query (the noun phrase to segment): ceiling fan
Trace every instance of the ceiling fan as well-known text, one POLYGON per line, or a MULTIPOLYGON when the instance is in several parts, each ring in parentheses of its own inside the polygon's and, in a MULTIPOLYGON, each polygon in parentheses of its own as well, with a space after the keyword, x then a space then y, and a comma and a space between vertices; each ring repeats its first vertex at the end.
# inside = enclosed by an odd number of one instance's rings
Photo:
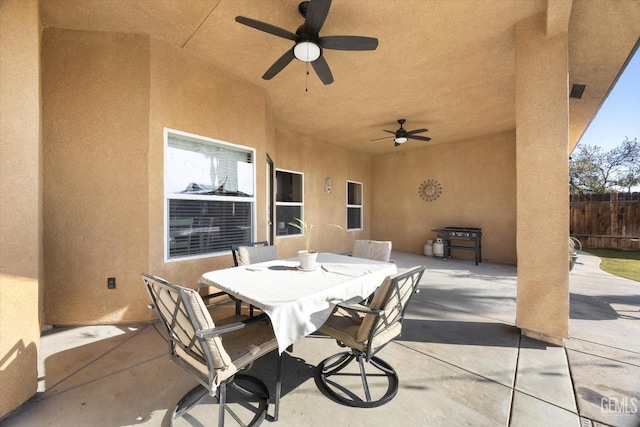
POLYGON ((241 16, 235 18, 236 22, 273 35, 294 41, 294 46, 282 55, 265 73, 262 78, 266 80, 270 80, 286 67, 294 58, 306 63, 310 63, 320 79, 326 85, 333 82, 333 77, 330 69, 322 54, 324 49, 359 51, 373 50, 377 48, 378 42, 376 38, 357 36, 328 36, 320 37, 319 33, 325 21, 331 5, 331 0, 311 0, 300 3, 298 9, 300 13, 305 19, 304 23, 294 33, 276 26, 249 18, 241 16))
MULTIPOLYGON (((382 131, 394 134, 394 146, 398 146, 404 143, 409 139, 412 139, 424 141, 429 141, 432 139, 429 137, 416 135, 416 134, 426 132, 429 130, 427 129, 417 129, 409 131, 403 128, 403 124, 405 123, 406 119, 399 119, 398 122, 400 124, 400 128, 395 131, 384 130, 382 131)), ((385 137, 381 138, 372 139, 371 141, 385 139, 391 137, 385 137)))

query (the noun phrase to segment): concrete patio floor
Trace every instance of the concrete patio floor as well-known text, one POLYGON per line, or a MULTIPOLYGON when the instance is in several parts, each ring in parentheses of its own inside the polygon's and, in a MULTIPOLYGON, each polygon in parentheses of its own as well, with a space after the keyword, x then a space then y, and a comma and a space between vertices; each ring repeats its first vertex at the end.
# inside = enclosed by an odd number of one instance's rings
MULTIPOLYGON (((570 337, 561 348, 521 336, 515 324, 516 269, 512 266, 453 259, 445 261, 413 254, 394 252, 392 257, 400 269, 420 264, 429 266, 421 281, 421 292, 414 297, 408 309, 401 337, 386 347, 379 355, 396 369, 401 380, 398 395, 386 405, 371 409, 347 408, 332 401, 319 391, 314 380, 314 367, 325 358, 341 350, 332 340, 316 334, 296 342, 291 354, 285 353, 283 365, 283 391, 277 425, 267 419, 262 425, 299 426, 382 426, 409 425, 432 426, 601 426, 640 427, 640 283, 608 275, 598 269, 599 258, 582 253, 570 277, 571 304, 570 337)), ((166 344, 152 323, 131 325, 54 328, 41 337, 40 392, 15 413, 0 422, 4 426, 168 426, 168 415, 178 400, 196 384, 168 359, 166 344)), ((249 373, 262 379, 273 394, 275 383, 276 354, 271 354, 260 360, 249 373)), ((207 415, 213 405, 202 403, 176 425, 207 425, 207 415)))

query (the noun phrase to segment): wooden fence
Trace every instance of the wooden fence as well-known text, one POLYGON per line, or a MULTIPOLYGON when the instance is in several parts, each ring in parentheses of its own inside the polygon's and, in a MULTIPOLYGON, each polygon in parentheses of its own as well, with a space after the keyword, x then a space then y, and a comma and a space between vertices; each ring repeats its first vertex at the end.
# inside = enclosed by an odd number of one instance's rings
POLYGON ((640 250, 640 193, 608 193, 604 194, 589 194, 571 195, 570 202, 570 234, 580 240, 585 247, 629 250, 640 250))

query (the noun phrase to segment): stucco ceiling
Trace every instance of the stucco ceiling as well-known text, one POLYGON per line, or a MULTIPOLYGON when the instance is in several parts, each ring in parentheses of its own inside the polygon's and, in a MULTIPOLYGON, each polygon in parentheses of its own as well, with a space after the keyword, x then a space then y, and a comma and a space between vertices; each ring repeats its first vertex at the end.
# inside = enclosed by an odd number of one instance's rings
POLYGON ((640 2, 636 0, 573 0, 567 0, 334 0, 320 35, 356 35, 374 37, 380 41, 377 50, 364 52, 325 50, 324 55, 333 73, 334 83, 324 86, 311 68, 307 77, 305 63, 294 61, 273 79, 266 82, 260 77, 293 43, 237 23, 234 18, 239 15, 270 23, 293 32, 304 21, 298 12, 298 0, 42 0, 42 24, 46 26, 81 30, 144 33, 219 66, 265 89, 278 125, 353 150, 380 153, 459 141, 515 129, 515 23, 537 13, 546 13, 549 31, 565 28, 569 16, 570 64, 569 83, 587 84, 583 99, 570 101, 570 147, 575 144, 594 115, 634 47, 640 34, 640 2), (406 118, 406 129, 428 128, 432 142, 411 141, 395 149, 392 139, 369 141, 386 135, 382 129, 396 130, 398 118, 406 118))

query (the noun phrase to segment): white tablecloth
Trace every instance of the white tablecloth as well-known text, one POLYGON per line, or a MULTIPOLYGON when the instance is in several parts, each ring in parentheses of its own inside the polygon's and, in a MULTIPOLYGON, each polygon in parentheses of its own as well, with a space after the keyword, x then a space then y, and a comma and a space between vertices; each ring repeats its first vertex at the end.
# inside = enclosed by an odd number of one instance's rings
POLYGON ((281 352, 297 340, 317 330, 327 319, 337 303, 345 301, 352 302, 360 301, 373 293, 386 277, 397 272, 396 264, 320 252, 317 259, 318 267, 315 271, 301 271, 296 267, 300 264, 296 259, 280 260, 207 272, 199 280, 198 286, 214 286, 231 294, 246 302, 260 308, 270 317, 281 352))

